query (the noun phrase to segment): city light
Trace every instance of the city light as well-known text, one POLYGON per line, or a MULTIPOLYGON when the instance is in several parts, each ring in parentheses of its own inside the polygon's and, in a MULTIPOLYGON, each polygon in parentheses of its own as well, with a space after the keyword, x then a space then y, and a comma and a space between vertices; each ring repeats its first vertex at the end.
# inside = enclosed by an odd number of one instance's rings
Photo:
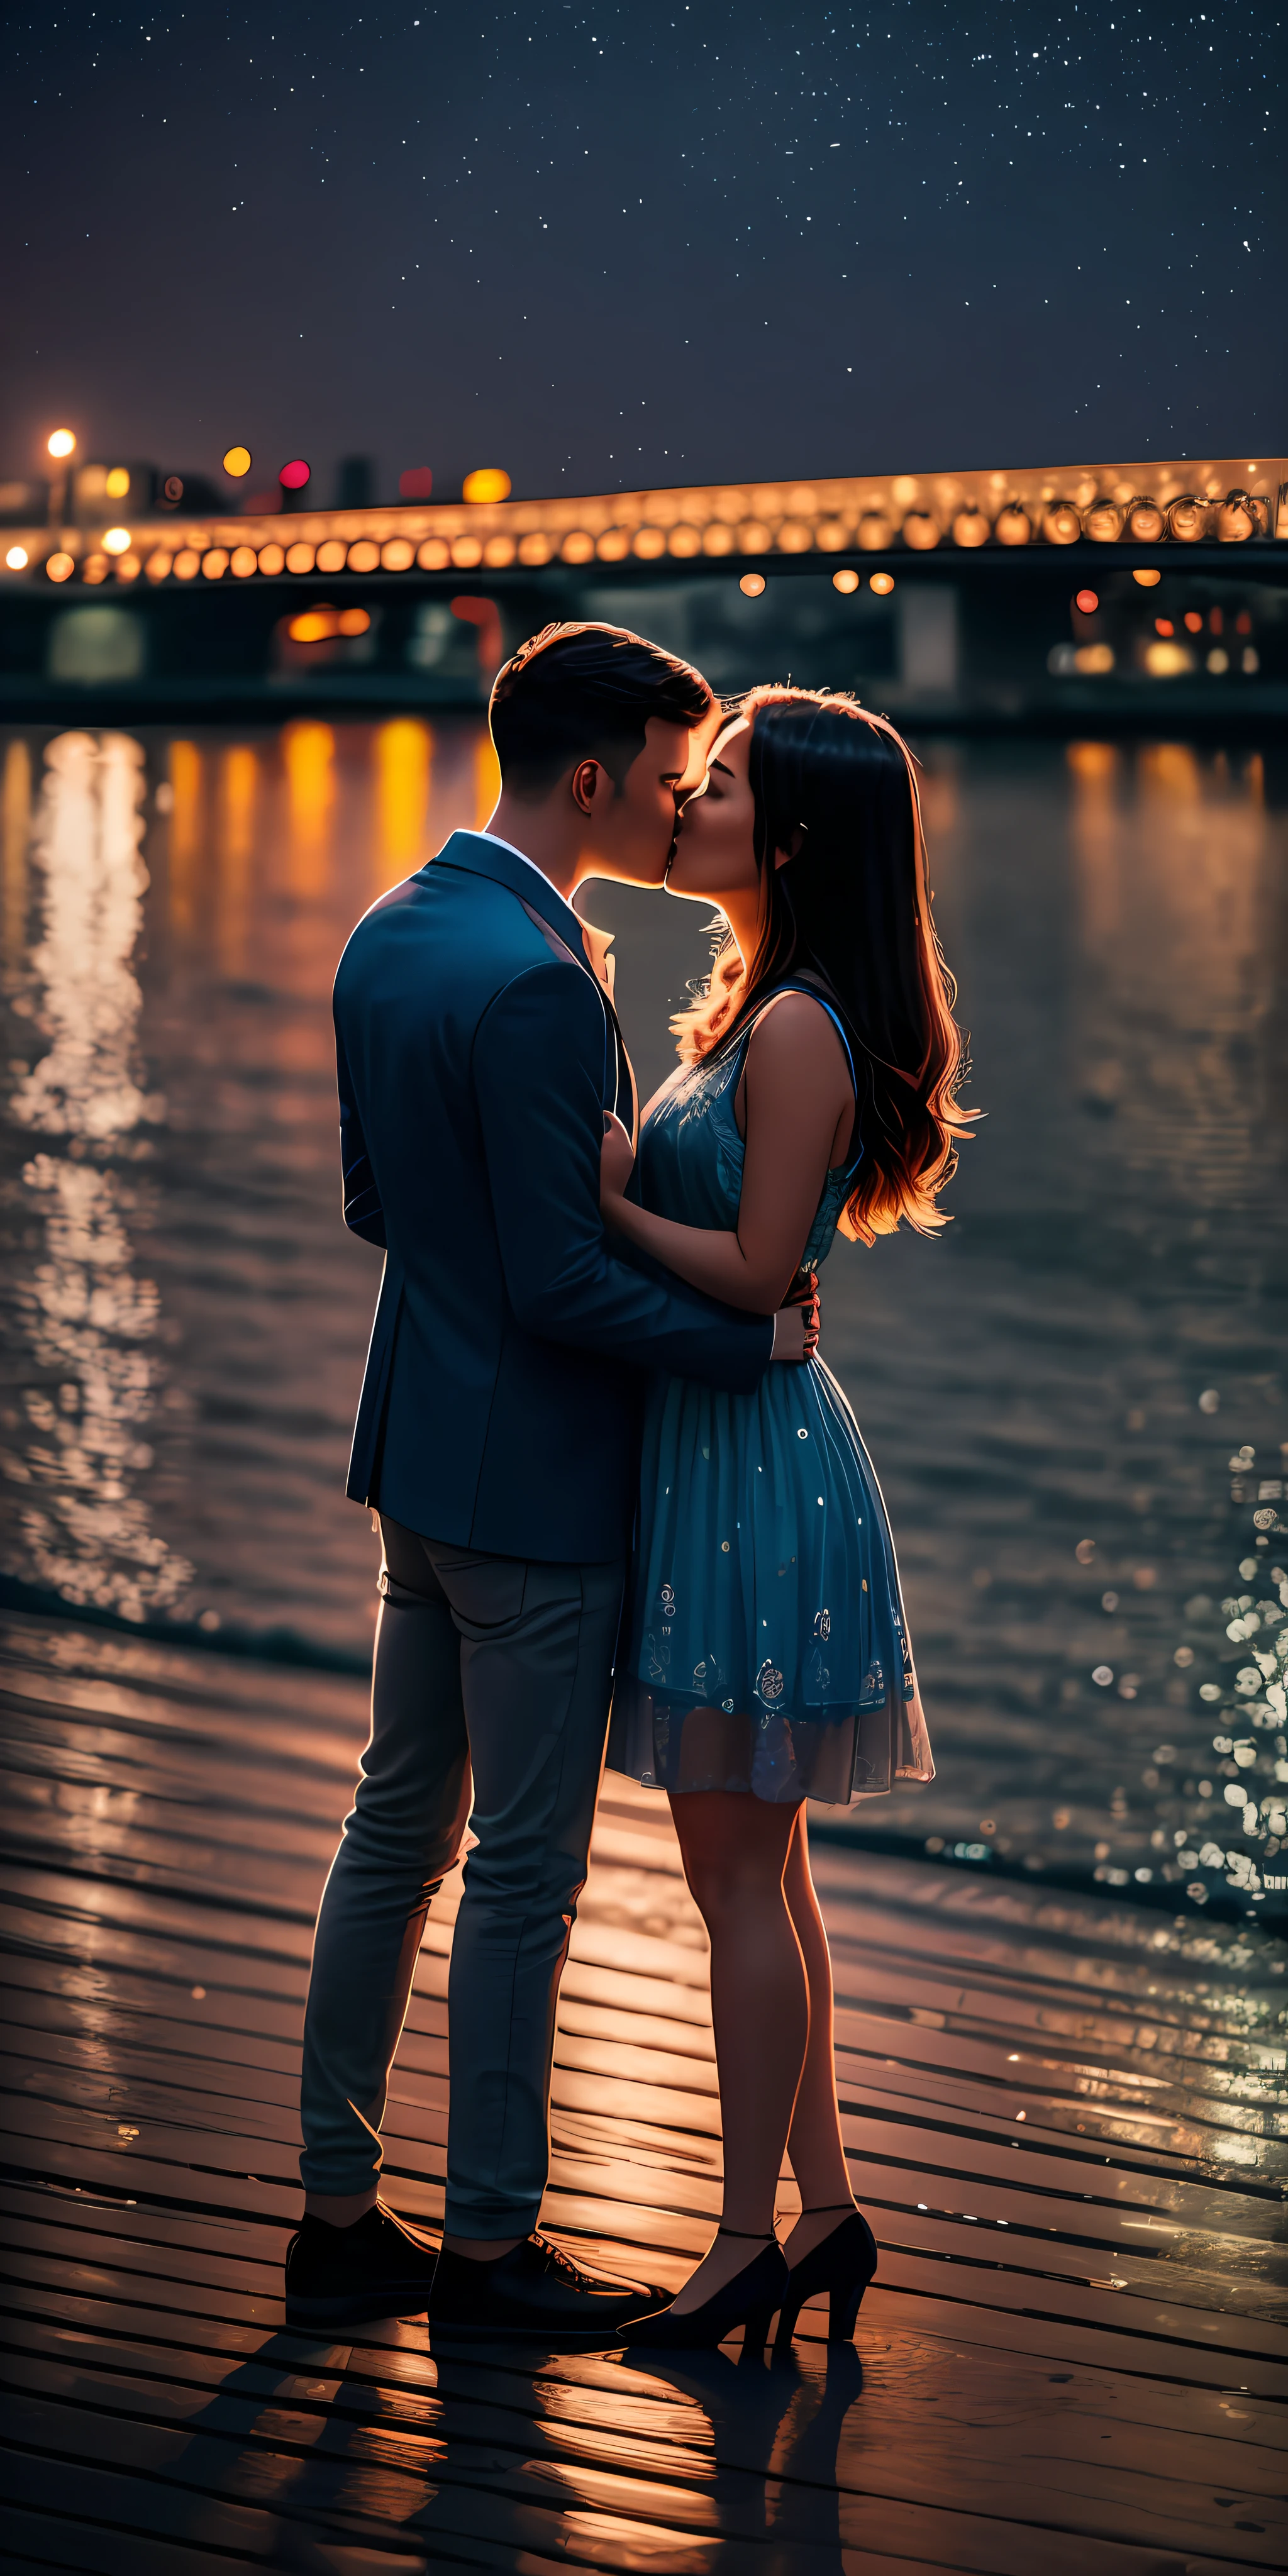
POLYGON ((47 576, 56 583, 61 583, 70 578, 76 568, 74 558, 67 552, 60 550, 48 556, 45 568, 47 576))
POLYGON ((17 544, 9 548, 5 557, 5 561, 8 568, 15 571, 26 569, 29 559, 26 549, 17 544))
POLYGON ((117 556, 127 553, 131 544, 131 538, 129 530, 122 527, 115 527, 106 531, 102 539, 103 550, 110 555, 117 556))
POLYGON ((1192 652, 1186 647, 1172 640, 1162 640, 1148 645, 1145 652, 1145 668, 1151 677, 1164 679, 1179 677, 1191 671, 1194 665, 1192 652))
POLYGON ((75 434, 67 429, 59 429, 52 433, 47 441, 47 451, 51 457, 61 460, 68 458, 74 453, 77 443, 75 434))
POLYGON ((462 487, 464 501, 473 504, 491 504, 505 501, 511 493, 511 479, 504 470, 496 468, 475 469, 466 477, 462 487))
POLYGON ((131 481, 130 474, 127 468, 117 466, 107 471, 104 488, 108 498, 115 500, 123 499, 129 495, 131 481))
POLYGON ((766 586, 765 577, 758 573, 746 573, 740 579, 739 584, 740 592, 749 597, 759 597, 764 593, 766 586))
POLYGON ((290 620, 287 631, 292 642, 306 645, 341 637, 356 637, 369 631, 371 620, 368 612, 360 608, 338 611, 333 607, 325 606, 303 612, 290 620))
POLYGON ((252 464, 252 453, 246 445, 233 445, 225 452, 222 459, 223 471, 232 478, 240 479, 249 474, 252 464))
POLYGON ((1075 596, 1074 606, 1081 614, 1090 615, 1095 613, 1099 605, 1098 595, 1094 591, 1083 588, 1075 596))
POLYGON ((860 586, 860 575, 851 568, 842 568, 833 574, 832 579, 834 588, 839 592, 847 595, 855 592, 860 586))
POLYGON ((286 490, 293 491, 303 489, 309 482, 311 469, 304 459, 294 459, 285 464, 279 471, 278 482, 286 490))
POLYGON ((887 572, 878 572, 870 577, 870 589, 879 596, 888 596, 895 587, 894 577, 887 572))
MULTIPOLYGON (((399 490, 401 498, 407 501, 428 500, 432 495, 433 477, 431 468, 427 466, 417 466, 403 471, 399 478, 399 490)), ((506 493, 510 489, 507 480, 506 493)))
POLYGON ((1136 569, 1133 573, 1134 582, 1144 588, 1151 588, 1157 586, 1161 580, 1161 572, 1156 569, 1136 569))

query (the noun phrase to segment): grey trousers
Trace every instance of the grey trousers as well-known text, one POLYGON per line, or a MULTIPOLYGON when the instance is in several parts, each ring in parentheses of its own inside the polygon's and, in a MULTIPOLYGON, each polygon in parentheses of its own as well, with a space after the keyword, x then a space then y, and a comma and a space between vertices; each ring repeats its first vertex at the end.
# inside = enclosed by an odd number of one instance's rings
POLYGON ((318 2193, 348 2195, 368 2189, 381 2168, 380 2124, 429 1903, 457 1858, 467 1819, 478 1839, 467 1860, 449 1973, 449 2113, 446 2230, 481 2239, 527 2233, 536 2222, 549 2168, 549 2092, 558 1987, 582 1886, 602 1766, 624 1574, 622 1563, 550 1564, 481 1555, 424 1538, 382 1518, 384 1558, 373 1671, 371 1736, 318 1916, 305 2021, 301 2102, 304 2186, 318 2193))

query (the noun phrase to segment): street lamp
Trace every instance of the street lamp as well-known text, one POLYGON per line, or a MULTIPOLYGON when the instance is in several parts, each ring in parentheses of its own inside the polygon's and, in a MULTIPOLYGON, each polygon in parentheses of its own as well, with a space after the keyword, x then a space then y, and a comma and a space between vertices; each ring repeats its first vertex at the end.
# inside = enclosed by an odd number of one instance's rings
POLYGON ((48 519, 51 526, 62 526, 67 514, 68 462, 75 452, 77 442, 75 433, 64 427, 53 430, 46 441, 47 452, 57 467, 50 484, 48 519))

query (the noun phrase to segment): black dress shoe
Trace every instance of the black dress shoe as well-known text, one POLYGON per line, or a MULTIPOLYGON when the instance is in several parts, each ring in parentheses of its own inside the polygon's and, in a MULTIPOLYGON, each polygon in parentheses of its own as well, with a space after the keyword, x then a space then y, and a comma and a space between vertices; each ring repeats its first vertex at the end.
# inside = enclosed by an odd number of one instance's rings
POLYGON ((440 2255, 428 2312, 431 2335, 480 2338, 516 2334, 543 2340, 612 2344, 628 2324, 665 2304, 667 2292, 618 2277, 587 2273, 536 2231, 503 2256, 492 2260, 470 2258, 446 2251, 440 2255))
POLYGON ((352 2225, 340 2228, 306 2214, 288 2248, 285 2269, 286 2321, 290 2326, 343 2326, 381 2318, 425 2314, 438 2254, 429 2239, 377 2203, 352 2225))

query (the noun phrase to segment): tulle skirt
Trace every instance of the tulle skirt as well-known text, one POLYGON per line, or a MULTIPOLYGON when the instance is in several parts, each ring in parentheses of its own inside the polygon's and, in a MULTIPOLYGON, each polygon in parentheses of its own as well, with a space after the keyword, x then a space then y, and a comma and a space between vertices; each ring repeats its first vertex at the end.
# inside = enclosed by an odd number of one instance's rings
POLYGON ((606 1756, 610 1767, 668 1791, 733 1789, 779 1803, 809 1797, 837 1804, 889 1791, 896 1778, 929 1781, 935 1772, 915 1679, 893 1543, 878 1482, 845 1395, 818 1358, 802 1366, 772 1365, 752 1394, 731 1394, 682 1379, 657 1379, 648 1399, 643 1440, 639 1521, 606 1756))

